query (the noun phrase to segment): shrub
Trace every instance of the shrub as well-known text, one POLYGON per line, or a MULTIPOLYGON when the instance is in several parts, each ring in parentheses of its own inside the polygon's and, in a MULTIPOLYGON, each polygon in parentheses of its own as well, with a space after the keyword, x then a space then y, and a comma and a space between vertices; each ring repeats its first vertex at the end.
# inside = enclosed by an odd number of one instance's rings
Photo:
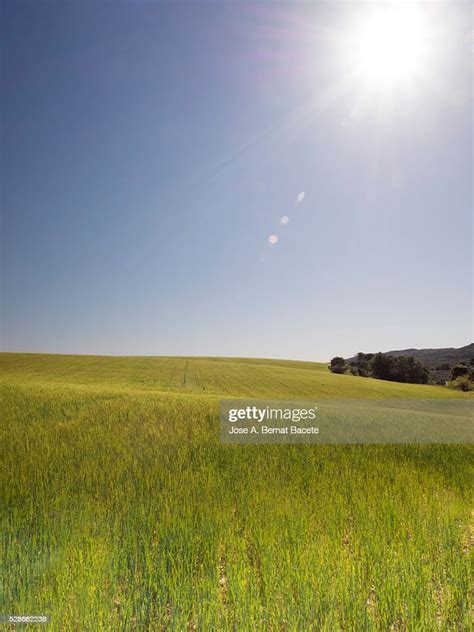
POLYGON ((468 375, 462 375, 448 383, 449 387, 454 389, 463 391, 465 392, 474 390, 474 382, 470 379, 468 375))
POLYGON ((344 358, 335 356, 337 357, 335 357, 331 359, 329 368, 333 373, 342 374, 346 372, 348 368, 348 364, 346 362, 344 358))

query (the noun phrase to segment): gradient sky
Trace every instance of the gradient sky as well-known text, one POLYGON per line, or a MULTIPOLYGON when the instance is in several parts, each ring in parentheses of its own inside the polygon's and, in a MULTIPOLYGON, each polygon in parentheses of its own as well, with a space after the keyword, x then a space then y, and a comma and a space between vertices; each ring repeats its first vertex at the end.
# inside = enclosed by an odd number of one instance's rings
POLYGON ((429 62, 416 80, 395 84, 391 93, 352 77, 350 47, 346 44, 368 3, 331 4, 81 2, 2 2, 2 239, 2 349, 8 351, 108 354, 262 356, 324 360, 336 355, 410 347, 462 346, 472 340, 472 20, 470 4, 424 3, 423 20, 429 34, 429 62))

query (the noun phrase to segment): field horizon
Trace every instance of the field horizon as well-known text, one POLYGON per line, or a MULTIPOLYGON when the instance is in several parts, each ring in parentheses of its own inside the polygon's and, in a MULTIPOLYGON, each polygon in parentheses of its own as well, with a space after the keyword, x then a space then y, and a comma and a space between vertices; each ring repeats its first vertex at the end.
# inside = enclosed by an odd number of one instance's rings
MULTIPOLYGON (((293 377, 297 379, 299 388, 282 390, 294 399, 304 396, 326 397, 333 395, 339 397, 414 397, 455 398, 472 397, 471 393, 454 391, 438 385, 412 384, 348 375, 337 375, 329 371, 327 362, 272 358, 211 356, 182 356, 63 354, 0 352, 0 371, 3 376, 8 372, 9 378, 22 380, 26 377, 33 382, 40 380, 47 374, 48 382, 57 381, 66 382, 71 386, 98 382, 123 387, 137 388, 152 387, 159 392, 164 391, 163 376, 180 373, 182 379, 167 382, 167 387, 175 391, 195 391, 218 395, 230 395, 232 379, 225 386, 222 380, 215 382, 213 378, 214 371, 209 372, 207 383, 199 385, 198 372, 217 365, 224 377, 230 372, 231 377, 235 370, 235 365, 252 367, 253 373, 260 373, 263 379, 267 373, 270 379, 272 371, 291 371, 284 376, 289 380, 288 385, 292 387, 293 377), (157 375, 156 370, 164 371, 157 375)), ((245 389, 241 397, 268 394, 268 385, 264 379, 260 388, 254 381, 250 389, 239 382, 238 390, 245 389)), ((280 389, 276 394, 282 396, 280 389)))

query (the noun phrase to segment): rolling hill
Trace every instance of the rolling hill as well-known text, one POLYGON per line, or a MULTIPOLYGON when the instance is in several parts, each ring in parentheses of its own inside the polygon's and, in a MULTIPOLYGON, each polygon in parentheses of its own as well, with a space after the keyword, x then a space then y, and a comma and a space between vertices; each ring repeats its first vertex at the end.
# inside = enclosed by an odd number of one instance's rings
POLYGON ((434 368, 439 365, 445 363, 452 365, 462 362, 470 363, 470 360, 474 358, 474 342, 463 347, 457 348, 414 349, 394 350, 386 352, 387 355, 398 356, 413 356, 425 364, 428 368, 434 368))

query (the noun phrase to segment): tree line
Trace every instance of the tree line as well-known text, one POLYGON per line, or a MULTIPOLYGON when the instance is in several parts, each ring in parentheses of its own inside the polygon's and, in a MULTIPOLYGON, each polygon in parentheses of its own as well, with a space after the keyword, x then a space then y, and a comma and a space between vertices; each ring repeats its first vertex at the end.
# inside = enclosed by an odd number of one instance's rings
MULTIPOLYGON (((359 352, 355 358, 350 361, 338 356, 331 359, 329 368, 333 373, 340 374, 349 373, 363 377, 371 377, 384 380, 399 382, 419 384, 427 384, 430 379, 430 370, 413 356, 396 356, 380 353, 367 353, 359 352)), ((474 379, 474 359, 471 357, 470 366, 463 362, 451 368, 450 365, 443 365, 443 369, 447 367, 451 372, 451 380, 447 385, 464 390, 472 390, 474 379)))
POLYGON ((333 357, 330 363, 330 370, 334 373, 345 373, 347 372, 364 377, 373 377, 379 379, 400 382, 424 384, 428 383, 429 377, 429 370, 422 364, 412 356, 399 356, 397 357, 380 353, 367 353, 359 352, 354 360, 350 362, 341 357, 333 357))

